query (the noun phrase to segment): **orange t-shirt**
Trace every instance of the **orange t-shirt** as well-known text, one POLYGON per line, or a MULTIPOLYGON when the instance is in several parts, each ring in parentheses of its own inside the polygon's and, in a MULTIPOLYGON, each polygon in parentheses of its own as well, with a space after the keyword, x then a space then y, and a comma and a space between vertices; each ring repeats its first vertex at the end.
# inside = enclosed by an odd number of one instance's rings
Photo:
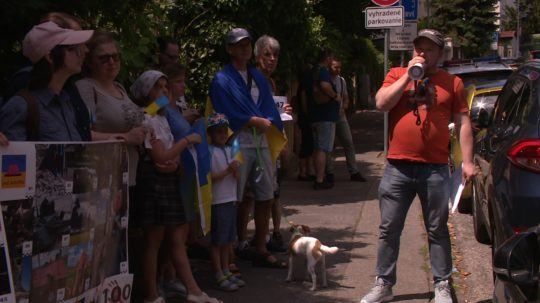
MULTIPOLYGON (((415 95, 414 82, 410 82, 399 101, 389 112, 389 148, 387 158, 413 161, 418 162, 444 164, 448 163, 450 133, 448 127, 453 115, 468 112, 465 92, 462 80, 458 77, 440 69, 435 75, 431 76, 424 86, 423 95, 415 95), (421 125, 416 125, 417 118, 414 114, 415 103, 418 105, 418 114, 421 120, 421 125)), ((389 86, 398 80, 408 70, 405 68, 392 68, 383 83, 383 87, 389 86)))

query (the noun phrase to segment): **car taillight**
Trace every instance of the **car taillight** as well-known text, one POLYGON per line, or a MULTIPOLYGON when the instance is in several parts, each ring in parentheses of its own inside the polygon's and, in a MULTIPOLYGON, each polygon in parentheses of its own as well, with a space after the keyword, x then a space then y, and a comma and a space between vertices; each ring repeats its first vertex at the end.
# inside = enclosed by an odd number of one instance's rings
POLYGON ((509 160, 515 165, 526 170, 531 171, 536 173, 540 173, 540 139, 525 139, 519 141, 512 145, 512 146, 507 153, 509 160))

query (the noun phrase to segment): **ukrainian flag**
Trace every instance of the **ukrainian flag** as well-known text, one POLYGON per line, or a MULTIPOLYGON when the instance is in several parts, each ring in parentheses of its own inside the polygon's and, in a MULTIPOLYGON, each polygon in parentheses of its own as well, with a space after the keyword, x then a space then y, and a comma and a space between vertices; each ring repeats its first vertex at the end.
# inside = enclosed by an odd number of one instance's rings
POLYGON ((206 119, 200 119, 193 125, 191 133, 196 133, 200 135, 202 139, 200 144, 197 144, 189 149, 192 156, 197 161, 194 161, 194 167, 196 178, 196 193, 195 197, 201 220, 201 227, 204 234, 210 231, 212 198, 211 177, 211 156, 207 139, 206 130, 206 119))

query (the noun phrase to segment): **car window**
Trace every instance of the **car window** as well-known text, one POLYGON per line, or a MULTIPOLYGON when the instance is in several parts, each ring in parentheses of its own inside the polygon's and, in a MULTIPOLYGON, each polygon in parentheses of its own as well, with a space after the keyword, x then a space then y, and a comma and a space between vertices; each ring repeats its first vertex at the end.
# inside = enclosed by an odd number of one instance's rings
POLYGON ((525 114, 526 110, 530 105, 530 87, 529 83, 526 83, 521 91, 518 101, 516 103, 516 108, 514 114, 514 115, 509 123, 515 122, 519 123, 523 118, 525 114))
POLYGON ((519 112, 518 116, 519 118, 519 123, 524 124, 528 122, 531 123, 536 124, 538 120, 539 113, 538 112, 538 104, 540 96, 540 81, 537 81, 535 85, 536 85, 536 96, 531 94, 531 86, 528 84, 526 88, 526 92, 524 91, 521 98, 519 112))
POLYGON ((500 91, 495 91, 493 92, 489 92, 475 95, 472 101, 470 114, 471 120, 477 120, 480 112, 485 112, 486 117, 491 117, 493 112, 494 107, 500 91))
POLYGON ((495 112, 493 118, 494 124, 499 124, 503 123, 507 120, 510 113, 518 97, 518 93, 519 93, 524 83, 522 79, 518 78, 511 78, 507 83, 500 94, 496 104, 495 112))

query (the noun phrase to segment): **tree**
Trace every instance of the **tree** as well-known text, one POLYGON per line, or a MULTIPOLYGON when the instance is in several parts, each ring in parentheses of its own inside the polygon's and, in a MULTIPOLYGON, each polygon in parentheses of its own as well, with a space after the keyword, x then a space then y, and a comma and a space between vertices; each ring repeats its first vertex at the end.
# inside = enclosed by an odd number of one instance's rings
POLYGON ((494 9, 497 0, 432 0, 432 5, 434 13, 430 21, 430 26, 439 30, 446 35, 452 37, 455 44, 460 46, 465 56, 470 57, 480 56, 489 50, 491 40, 490 38, 496 29, 495 23, 497 16, 494 9))
MULTIPOLYGON (((532 35, 540 32, 540 0, 526 0, 528 1, 521 0, 519 3, 519 16, 521 32, 520 40, 522 44, 526 44, 532 42, 532 35)), ((517 6, 506 6, 503 8, 506 18, 502 22, 504 30, 517 30, 517 25, 518 15, 517 6)))
MULTIPOLYGON (((21 54, 21 41, 28 30, 48 11, 63 11, 77 16, 86 22, 85 28, 102 29, 116 33, 122 51, 122 67, 119 81, 127 86, 143 71, 156 65, 157 36, 167 36, 178 40, 182 51, 181 60, 188 68, 188 97, 204 105, 212 77, 228 60, 224 46, 225 35, 232 27, 246 27, 255 39, 264 34, 274 36, 281 44, 280 61, 275 76, 280 88, 284 90, 306 62, 313 62, 319 47, 328 42, 350 58, 362 58, 368 68, 377 68, 379 53, 364 36, 361 9, 356 0, 346 0, 338 5, 343 16, 349 14, 348 22, 341 23, 329 6, 332 1, 298 0, 281 1, 275 0, 154 0, 127 0, 121 1, 99 0, 73 1, 67 0, 6 0, 0 2, 0 27, 11 30, 3 33, 0 42, 0 77, 1 83, 27 62, 21 54), (319 10, 323 1, 327 7, 319 10)), ((362 0, 361 4, 370 2, 362 0)))

